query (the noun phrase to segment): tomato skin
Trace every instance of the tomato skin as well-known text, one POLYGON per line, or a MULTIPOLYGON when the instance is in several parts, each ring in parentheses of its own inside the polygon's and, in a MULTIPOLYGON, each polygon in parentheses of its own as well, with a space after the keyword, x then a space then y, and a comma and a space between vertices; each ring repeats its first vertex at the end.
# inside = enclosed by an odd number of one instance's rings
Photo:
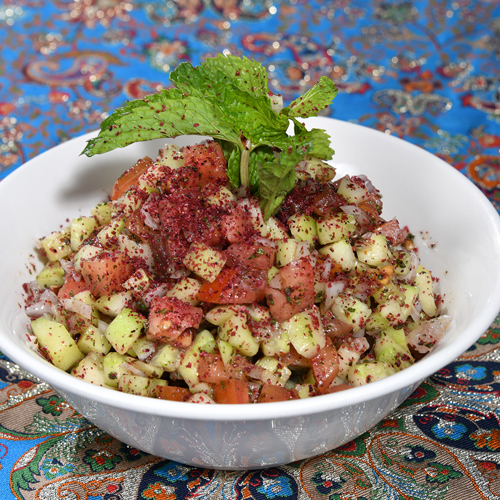
POLYGON ((223 268, 216 279, 212 282, 204 282, 201 286, 196 296, 197 299, 204 302, 217 303, 218 304, 224 290, 228 285, 237 272, 233 269, 223 268))
POLYGON ((204 143, 185 147, 182 150, 184 157, 185 165, 189 167, 195 167, 199 174, 199 185, 204 185, 210 183, 219 183, 226 184, 229 180, 226 172, 227 164, 222 149, 219 144, 214 141, 208 141, 204 143))
POLYGON ((147 170, 152 164, 153 160, 147 156, 137 161, 137 163, 126 171, 122 176, 118 178, 114 185, 110 196, 111 200, 116 200, 128 191, 138 180, 141 174, 147 170))
POLYGON ((227 381, 230 377, 226 370, 225 366, 220 355, 209 353, 202 353, 199 359, 198 375, 200 380, 212 384, 216 384, 222 381, 227 381))
POLYGON ((314 304, 314 271, 312 266, 307 258, 303 257, 286 265, 280 269, 281 286, 281 290, 274 289, 270 287, 266 287, 265 292, 271 315, 281 323, 289 319, 294 315, 310 307, 314 304))
POLYGON ((191 392, 186 388, 174 386, 162 386, 158 385, 156 388, 156 394, 157 398, 162 399, 174 401, 181 401, 179 402, 185 401, 191 396, 191 392))
POLYGON ((261 390, 258 400, 259 403, 265 403, 285 401, 296 399, 299 399, 299 395, 295 389, 287 389, 283 387, 278 386, 266 383, 264 383, 261 390))
POLYGON ((74 297, 77 294, 83 291, 89 290, 89 288, 84 280, 76 281, 74 277, 70 274, 68 274, 63 285, 59 290, 57 295, 61 299, 66 299, 74 297))
POLYGON ((352 388, 352 386, 348 384, 341 384, 333 386, 332 386, 327 389, 324 393, 325 394, 330 394, 347 390, 352 388))
POLYGON ((112 294, 115 291, 133 274, 134 268, 127 257, 123 254, 119 252, 105 252, 100 254, 94 259, 85 261, 81 264, 82 269, 81 273, 88 288, 95 297, 112 294))
POLYGON ((331 384, 337 375, 339 370, 339 361, 337 351, 333 345, 330 338, 326 336, 326 343, 319 353, 311 359, 312 370, 315 378, 318 391, 320 394, 324 394, 329 388, 331 384))
POLYGON ((221 381, 215 385, 213 393, 213 399, 219 404, 249 404, 249 393, 247 384, 242 380, 230 379, 227 381, 221 381))
POLYGON ((149 315, 148 330, 146 334, 148 338, 162 342, 174 342, 187 328, 198 328, 203 317, 203 310, 193 306, 173 297, 156 297, 151 304, 149 315))
POLYGON ((226 266, 235 267, 239 265, 252 268, 266 270, 270 269, 273 265, 276 251, 272 248, 261 245, 254 245, 247 243, 233 243, 224 251, 227 258, 226 266))
POLYGON ((403 243, 406 239, 409 233, 407 228, 400 229, 399 223, 397 219, 392 219, 391 221, 385 222, 381 224, 375 228, 374 232, 384 234, 389 242, 394 246, 403 243))

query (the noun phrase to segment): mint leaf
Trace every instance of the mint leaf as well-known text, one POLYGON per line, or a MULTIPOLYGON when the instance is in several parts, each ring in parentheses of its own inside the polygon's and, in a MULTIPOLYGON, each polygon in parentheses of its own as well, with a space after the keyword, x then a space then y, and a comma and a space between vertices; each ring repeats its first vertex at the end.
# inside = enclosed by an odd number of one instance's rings
POLYGON ((318 82, 309 90, 281 111, 290 117, 306 117, 317 116, 319 112, 328 107, 337 94, 338 90, 332 80, 325 76, 322 76, 318 82))
POLYGON ((136 142, 182 135, 206 135, 218 139, 222 139, 237 144, 242 142, 237 131, 233 130, 232 124, 223 112, 210 101, 196 97, 178 98, 178 91, 171 92, 167 90, 148 97, 143 100, 128 102, 103 121, 99 135, 88 142, 83 152, 88 156, 104 153, 136 142))
POLYGON ((162 138, 174 138, 180 135, 193 135, 210 136, 220 143, 228 164, 227 171, 232 187, 237 188, 241 185, 250 187, 252 192, 260 195, 266 218, 276 210, 286 194, 295 185, 295 165, 309 155, 325 160, 330 159, 333 154, 328 135, 321 130, 308 131, 297 119, 311 116, 330 104, 338 91, 332 81, 326 77, 322 77, 317 84, 303 95, 279 112, 274 111, 270 98, 266 70, 260 63, 244 58, 219 55, 195 67, 188 63, 182 63, 169 76, 174 87, 136 101, 129 102, 114 112, 103 122, 98 136, 88 142, 82 153, 91 156, 129 145, 134 142, 162 138), (290 119, 294 125, 295 135, 288 137, 290 119))

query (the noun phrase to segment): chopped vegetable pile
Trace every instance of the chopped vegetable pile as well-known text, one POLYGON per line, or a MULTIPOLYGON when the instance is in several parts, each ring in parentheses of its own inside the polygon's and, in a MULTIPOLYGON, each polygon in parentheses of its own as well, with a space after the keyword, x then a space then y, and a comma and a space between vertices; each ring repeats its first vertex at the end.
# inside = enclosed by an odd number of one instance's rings
POLYGON ((335 178, 335 169, 324 161, 331 158, 330 139, 323 130, 308 131, 298 120, 329 105, 337 91, 326 77, 289 107, 283 107, 278 96, 270 94, 264 69, 252 60, 218 56, 196 68, 184 63, 170 75, 174 88, 125 105, 104 121, 99 136, 89 142, 84 152, 90 156, 141 140, 185 134, 209 135, 213 138, 181 149, 169 143, 153 158, 141 158, 116 181, 109 200, 94 207, 89 215, 73 219, 69 226, 39 240, 47 263, 34 282, 26 283, 26 313, 31 317, 29 340, 32 346, 55 366, 91 383, 134 394, 168 400, 215 404, 268 402, 304 398, 340 391, 375 381, 408 367, 430 350, 450 324, 450 317, 440 314, 441 297, 436 290, 437 281, 421 263, 411 233, 396 220, 383 220, 381 195, 364 175, 335 178), (295 135, 286 134, 291 121, 295 135))

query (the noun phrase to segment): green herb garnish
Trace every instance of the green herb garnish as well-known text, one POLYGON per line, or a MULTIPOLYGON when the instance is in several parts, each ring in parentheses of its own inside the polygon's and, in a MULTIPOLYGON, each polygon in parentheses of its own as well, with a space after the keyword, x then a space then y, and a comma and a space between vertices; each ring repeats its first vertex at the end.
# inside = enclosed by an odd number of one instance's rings
POLYGON ((194 67, 188 63, 182 63, 169 75, 173 87, 138 100, 128 102, 102 122, 99 135, 89 141, 82 153, 88 156, 104 153, 136 142, 162 138, 174 138, 180 135, 194 135, 209 136, 220 142, 228 163, 228 176, 233 187, 246 186, 259 196, 265 220, 277 210, 286 195, 295 185, 295 166, 302 160, 308 158, 331 159, 334 152, 330 146, 330 139, 324 130, 316 129, 308 131, 299 119, 317 115, 319 111, 329 106, 338 92, 333 81, 324 76, 309 90, 288 106, 278 109, 273 103, 268 85, 266 70, 260 63, 246 58, 220 55, 194 67), (295 135, 287 135, 291 120, 295 135))

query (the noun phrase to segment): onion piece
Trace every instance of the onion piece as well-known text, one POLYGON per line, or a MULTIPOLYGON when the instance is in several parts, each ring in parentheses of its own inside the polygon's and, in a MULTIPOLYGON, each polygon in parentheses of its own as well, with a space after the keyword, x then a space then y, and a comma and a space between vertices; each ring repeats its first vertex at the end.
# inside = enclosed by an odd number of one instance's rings
POLYGON ((69 298, 67 299, 60 299, 60 302, 66 310, 79 314, 87 319, 91 319, 92 315, 92 306, 81 301, 73 298, 69 298))
POLYGON ((282 287, 281 276, 279 272, 277 272, 269 282, 269 286, 272 288, 279 290, 281 290, 282 287))
POLYGON ((343 212, 349 215, 355 216, 356 220, 362 227, 367 227, 370 223, 370 218, 368 214, 365 210, 361 209, 355 205, 345 205, 340 207, 343 212))
POLYGON ((406 336, 407 343, 420 353, 426 353, 430 351, 433 346, 437 343, 451 323, 452 319, 449 315, 444 315, 424 322, 408 333, 406 336))
POLYGON ((56 294, 50 290, 45 290, 39 297, 38 301, 32 304, 26 308, 25 313, 30 317, 40 317, 46 314, 52 315, 53 313, 52 307, 58 303, 58 298, 56 294))
POLYGON ((149 308, 154 299, 158 297, 159 298, 163 297, 167 292, 169 288, 169 286, 165 283, 163 283, 148 291, 148 293, 144 295, 144 301, 149 308))
POLYGON ((336 297, 345 289, 345 283, 340 281, 335 282, 329 282, 326 284, 325 295, 325 310, 329 310, 332 306, 336 297))

